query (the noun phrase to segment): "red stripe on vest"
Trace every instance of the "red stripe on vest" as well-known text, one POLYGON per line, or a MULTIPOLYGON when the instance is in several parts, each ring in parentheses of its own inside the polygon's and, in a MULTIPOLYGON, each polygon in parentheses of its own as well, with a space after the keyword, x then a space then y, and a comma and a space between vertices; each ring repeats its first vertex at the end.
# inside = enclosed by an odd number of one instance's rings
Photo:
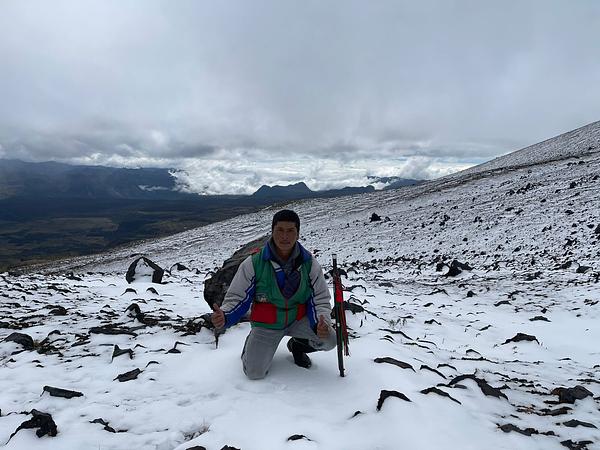
POLYGON ((251 321, 263 323, 268 324, 273 324, 277 322, 277 311, 275 305, 270 303, 262 302, 254 302, 252 305, 251 315, 250 316, 251 321))
POLYGON ((306 314, 306 304, 300 304, 299 306, 298 304, 296 318, 297 321, 303 318, 306 314))
MULTIPOLYGON (((252 305, 250 321, 268 324, 273 324, 277 322, 277 309, 274 304, 266 302, 254 302, 252 305)), ((299 304, 296 309, 296 315, 295 320, 297 321, 303 318, 306 314, 306 304, 299 304)))

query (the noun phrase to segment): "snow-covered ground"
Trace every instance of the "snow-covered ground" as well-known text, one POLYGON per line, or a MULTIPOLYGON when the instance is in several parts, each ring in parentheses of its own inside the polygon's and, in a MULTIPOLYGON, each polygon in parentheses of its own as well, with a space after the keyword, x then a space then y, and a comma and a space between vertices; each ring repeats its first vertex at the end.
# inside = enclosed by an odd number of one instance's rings
POLYGON ((241 371, 240 353, 250 325, 242 323, 220 337, 218 349, 211 331, 193 326, 209 309, 202 296, 204 279, 241 245, 268 232, 274 208, 105 254, 57 263, 20 275, 0 274, 0 341, 14 332, 26 333, 36 341, 33 351, 11 341, 0 342, 0 446, 35 410, 51 414, 59 433, 54 437, 35 437, 36 428, 19 430, 6 445, 6 449, 175 449, 231 447, 245 449, 482 449, 522 449, 600 448, 600 347, 600 197, 600 155, 598 145, 600 122, 576 132, 519 151, 517 164, 507 155, 504 166, 464 173, 410 188, 335 199, 301 201, 290 205, 302 216, 301 240, 328 270, 334 252, 348 273, 346 299, 366 309, 349 315, 351 357, 346 358, 346 378, 338 377, 336 351, 312 354, 313 366, 308 370, 297 367, 282 344, 266 380, 248 381, 241 371), (180 262, 191 270, 172 270, 161 285, 141 281, 128 285, 124 278, 128 265, 140 253, 167 269, 180 262), (578 387, 582 398, 566 404, 555 389, 578 387), (444 276, 454 258, 473 267, 455 276, 444 276), (70 399, 50 395, 44 385, 83 393, 70 399), (103 325, 116 325, 123 334, 101 334, 103 325), (116 345, 133 352, 111 358, 116 345), (127 382, 116 378, 138 368, 127 382), (509 341, 520 333, 533 341, 509 341), (384 220, 370 222, 371 213, 378 213, 384 220), (128 308, 137 303, 144 317, 128 308), (393 393, 378 408, 387 390, 393 393))

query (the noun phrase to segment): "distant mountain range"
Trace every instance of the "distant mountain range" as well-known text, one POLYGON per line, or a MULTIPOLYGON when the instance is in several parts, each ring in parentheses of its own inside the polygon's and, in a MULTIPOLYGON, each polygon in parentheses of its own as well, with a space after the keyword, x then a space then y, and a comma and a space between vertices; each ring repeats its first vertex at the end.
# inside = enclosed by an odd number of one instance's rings
POLYGON ((168 169, 141 168, 137 169, 115 168, 99 166, 83 166, 71 165, 54 162, 33 163, 14 160, 0 160, 0 199, 14 197, 57 198, 117 199, 178 199, 191 196, 176 190, 175 180, 168 169))
POLYGON ((0 160, 0 272, 5 268, 41 260, 94 253, 138 240, 163 236, 254 211, 269 205, 307 198, 335 197, 374 191, 374 186, 352 187, 323 191, 312 191, 303 182, 287 186, 263 186, 251 195, 202 195, 180 192, 170 169, 130 169, 95 166, 76 166, 53 162, 31 163, 14 160, 0 160))
POLYGON ((287 200, 307 198, 311 198, 334 197, 371 192, 375 190, 374 186, 358 187, 347 187, 339 189, 320 191, 312 191, 303 181, 289 186, 270 186, 264 185, 255 192, 251 197, 272 200, 287 200))
MULTIPOLYGON (((362 187, 346 187, 339 189, 335 189, 320 191, 312 191, 303 181, 295 184, 286 186, 270 186, 264 185, 251 195, 256 198, 279 200, 287 199, 288 200, 306 198, 317 198, 334 197, 372 192, 375 191, 374 186, 370 185, 362 187)), ((368 177, 375 184, 386 184, 383 190, 395 189, 407 186, 421 184, 423 180, 404 179, 396 177, 386 177, 382 178, 374 177, 368 177)))
MULTIPOLYGON (((143 168, 133 169, 96 166, 81 166, 52 162, 33 163, 16 160, 0 160, 0 200, 14 197, 35 198, 104 199, 152 200, 189 200, 199 195, 181 192, 177 187, 171 169, 155 168, 143 168)), ((321 191, 312 191, 305 183, 301 182, 287 186, 262 186, 251 196, 255 199, 278 201, 317 197, 333 197, 375 191, 374 186, 350 187, 321 191)), ((387 189, 417 184, 422 181, 393 177, 368 177, 375 184, 385 184, 387 189)))

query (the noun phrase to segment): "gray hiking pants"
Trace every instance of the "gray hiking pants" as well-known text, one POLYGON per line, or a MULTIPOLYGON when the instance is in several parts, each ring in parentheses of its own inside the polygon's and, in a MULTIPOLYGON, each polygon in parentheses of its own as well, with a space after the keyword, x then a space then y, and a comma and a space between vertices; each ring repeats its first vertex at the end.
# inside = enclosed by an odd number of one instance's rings
POLYGON ((330 335, 325 339, 320 339, 311 328, 307 317, 304 317, 300 320, 295 322, 285 329, 281 330, 275 330, 258 327, 253 327, 246 340, 241 358, 244 372, 249 379, 261 379, 265 377, 271 365, 275 353, 280 343, 284 336, 288 336, 308 340, 308 344, 317 351, 329 351, 336 347, 336 337, 335 330, 330 327, 330 335))

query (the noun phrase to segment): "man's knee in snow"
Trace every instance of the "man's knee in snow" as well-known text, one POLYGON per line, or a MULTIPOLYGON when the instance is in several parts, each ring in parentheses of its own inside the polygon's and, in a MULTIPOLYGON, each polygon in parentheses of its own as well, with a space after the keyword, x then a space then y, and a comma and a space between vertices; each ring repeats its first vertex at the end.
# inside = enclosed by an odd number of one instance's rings
POLYGON ((327 339, 323 341, 323 345, 320 349, 320 350, 325 351, 329 351, 335 348, 336 348, 337 343, 335 338, 333 339, 327 339))
POLYGON ((248 379, 253 380, 257 380, 265 378, 268 372, 267 370, 263 370, 256 368, 248 368, 244 365, 243 370, 248 379))

